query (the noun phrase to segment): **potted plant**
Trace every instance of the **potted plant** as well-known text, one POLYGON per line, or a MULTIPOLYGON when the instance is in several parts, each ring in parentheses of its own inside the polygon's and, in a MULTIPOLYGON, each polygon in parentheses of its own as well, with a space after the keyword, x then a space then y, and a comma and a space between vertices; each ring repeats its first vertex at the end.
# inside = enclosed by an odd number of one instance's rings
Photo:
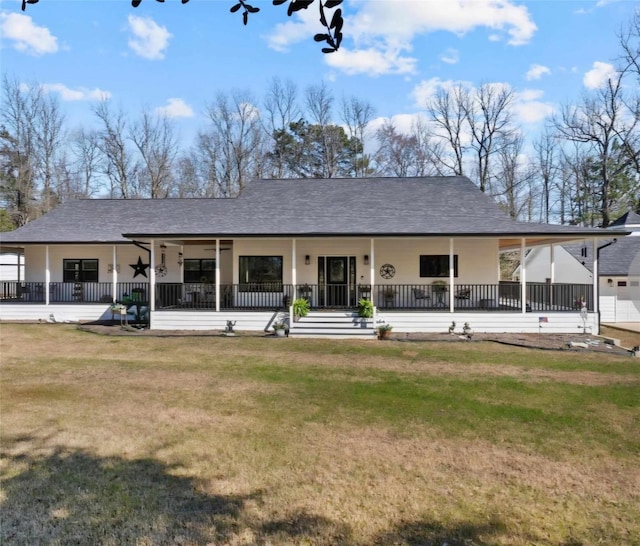
POLYGON ((309 300, 303 297, 294 300, 292 305, 293 309, 294 320, 297 321, 299 318, 304 317, 309 313, 310 307, 309 300))
POLYGON ((463 326, 463 334, 467 336, 469 338, 471 338, 473 331, 468 322, 465 322, 463 326))
POLYGON ((274 332, 276 336, 280 337, 284 337, 286 333, 286 324, 283 322, 278 322, 273 325, 274 332))
POLYGON ((358 303, 358 313, 359 317, 366 318, 373 318, 373 302, 370 300, 365 298, 361 298, 358 303))
POLYGON ((387 324, 382 324, 384 325, 380 325, 377 329, 379 339, 388 339, 390 336, 391 332, 393 328, 391 325, 387 324))

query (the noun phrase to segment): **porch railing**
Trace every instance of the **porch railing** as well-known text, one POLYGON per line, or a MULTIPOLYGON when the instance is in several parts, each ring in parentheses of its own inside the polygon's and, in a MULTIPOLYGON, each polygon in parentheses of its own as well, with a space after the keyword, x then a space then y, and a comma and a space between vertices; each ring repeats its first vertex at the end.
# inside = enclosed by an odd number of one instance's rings
MULTIPOLYGON (((355 308, 360 298, 372 299, 378 308, 392 310, 412 310, 449 311, 452 298, 454 311, 522 311, 521 283, 508 281, 497 284, 456 284, 451 292, 449 285, 419 284, 395 284, 375 285, 372 290, 370 285, 335 284, 329 285, 297 285, 275 283, 225 284, 220 286, 220 309, 250 310, 287 308, 295 296, 308 299, 312 309, 355 308)), ((83 283, 51 282, 49 286, 49 302, 54 303, 109 303, 113 301, 134 301, 149 304, 149 284, 142 282, 117 283, 114 295, 112 282, 83 283)), ((579 311, 584 304, 590 312, 594 310, 593 287, 589 284, 526 283, 526 310, 534 312, 579 311)), ((156 309, 216 309, 216 286, 200 283, 157 283, 156 288, 156 309)), ((45 303, 45 282, 1 281, 0 286, 0 299, 4 302, 45 303)))

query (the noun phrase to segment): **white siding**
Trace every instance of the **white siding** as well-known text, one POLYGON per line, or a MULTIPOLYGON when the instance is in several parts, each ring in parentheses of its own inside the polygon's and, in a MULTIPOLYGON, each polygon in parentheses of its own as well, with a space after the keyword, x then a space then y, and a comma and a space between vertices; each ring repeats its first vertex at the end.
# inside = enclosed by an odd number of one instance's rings
MULTIPOLYGON (((438 333, 447 332, 452 322, 456 321, 456 331, 461 332, 463 324, 467 321, 475 333, 583 333, 583 322, 578 312, 568 313, 529 313, 523 314, 511 313, 440 313, 398 312, 378 312, 377 319, 382 319, 393 326, 394 333, 414 333, 421 332, 438 333), (541 317, 546 318, 548 322, 540 322, 541 317)), ((590 328, 589 333, 598 334, 597 315, 590 312, 586 325, 590 328)))
MULTIPOLYGON (((592 273, 561 246, 557 245, 554 248, 554 283, 580 284, 591 284, 593 277, 592 273)), ((527 282, 537 282, 542 283, 551 278, 551 252, 549 246, 533 248, 527 256, 526 263, 526 278, 527 282)), ((588 252, 592 252, 592 247, 590 243, 587 247, 588 252)), ((514 274, 514 276, 519 276, 519 267, 514 274)))
POLYGON ((640 322, 640 287, 631 285, 637 282, 637 278, 621 277, 600 277, 599 289, 600 291, 600 300, 601 322, 605 323, 628 322, 640 322), (619 286, 619 282, 624 282, 628 285, 624 287, 619 286), (611 281, 611 287, 609 284, 609 278, 611 281))
POLYGON ((58 322, 85 322, 103 320, 110 320, 112 316, 109 304, 84 304, 80 305, 66 304, 52 304, 48 306, 44 304, 28 304, 6 303, 0 305, 0 319, 4 321, 48 321, 52 317, 58 322))

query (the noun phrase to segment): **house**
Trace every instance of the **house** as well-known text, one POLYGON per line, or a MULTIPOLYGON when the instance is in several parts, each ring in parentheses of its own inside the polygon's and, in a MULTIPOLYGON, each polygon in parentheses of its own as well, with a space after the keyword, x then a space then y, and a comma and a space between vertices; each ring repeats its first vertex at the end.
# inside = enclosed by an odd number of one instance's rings
MULTIPOLYGON (((536 282, 551 282, 550 264, 552 251, 554 256, 555 268, 553 282, 558 283, 570 282, 593 283, 594 273, 594 257, 598 252, 598 285, 600 322, 607 323, 640 322, 640 215, 629 211, 611 224, 607 230, 616 231, 622 228, 630 233, 629 237, 603 239, 595 250, 585 241, 577 243, 538 247, 530 250, 526 257, 527 279, 536 282)), ((518 276, 519 268, 513 275, 518 276)))
POLYGON ((112 319, 111 305, 122 301, 135 318, 148 321, 151 329, 223 329, 229 320, 236 322, 236 330, 262 330, 287 316, 291 301, 300 297, 307 298, 314 313, 299 323, 290 321, 291 335, 319 333, 342 321, 333 332, 357 331, 370 336, 377 321, 392 323, 395 332, 445 332, 451 323, 469 323, 476 332, 578 332, 578 324, 597 330, 597 285, 577 282, 553 286, 528 282, 524 271, 520 283, 500 282, 499 259, 501 250, 518 250, 585 240, 595 249, 602 238, 628 234, 624 227, 611 230, 514 222, 466 177, 264 180, 250 183, 239 197, 228 199, 82 200, 66 202, 42 217, 13 232, 1 234, 0 246, 22 249, 27 267, 26 281, 13 285, 13 297, 4 299, 0 306, 1 320, 58 318, 79 321, 112 319), (373 322, 358 322, 353 313, 361 297, 372 300, 376 312, 373 322), (586 305, 585 310, 575 304, 579 296, 586 305))

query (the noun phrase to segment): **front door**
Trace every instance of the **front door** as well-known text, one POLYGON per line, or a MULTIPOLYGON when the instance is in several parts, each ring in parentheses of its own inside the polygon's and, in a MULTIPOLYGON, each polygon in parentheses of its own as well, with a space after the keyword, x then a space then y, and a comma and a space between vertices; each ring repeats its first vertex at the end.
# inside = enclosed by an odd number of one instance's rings
POLYGON ((355 258, 344 256, 318 257, 318 274, 320 293, 320 305, 326 307, 341 308, 355 306, 355 258))

